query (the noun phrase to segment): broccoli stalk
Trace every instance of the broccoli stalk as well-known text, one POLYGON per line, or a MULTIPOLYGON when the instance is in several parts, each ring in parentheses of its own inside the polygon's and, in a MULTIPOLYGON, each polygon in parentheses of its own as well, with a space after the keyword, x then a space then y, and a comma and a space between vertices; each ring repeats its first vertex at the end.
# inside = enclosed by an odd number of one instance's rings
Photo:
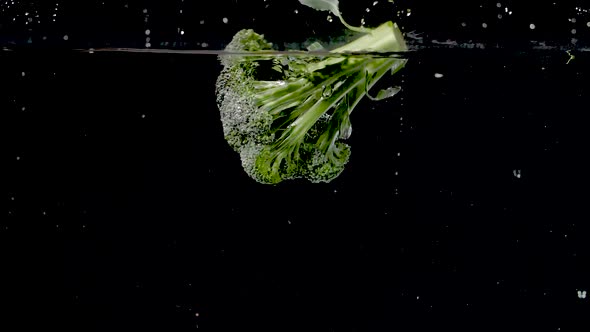
POLYGON ((288 179, 304 178, 314 182, 328 182, 339 176, 350 157, 350 146, 339 141, 350 137, 351 131, 350 114, 366 94, 373 101, 390 97, 400 90, 392 88, 379 91, 376 97, 369 96, 368 92, 386 72, 395 73, 405 65, 406 60, 390 56, 380 56, 376 54, 357 56, 350 54, 360 52, 386 53, 405 51, 406 46, 399 28, 393 22, 386 22, 374 29, 362 28, 363 36, 332 50, 328 56, 283 56, 270 54, 273 46, 253 30, 240 30, 226 48, 227 52, 219 57, 224 67, 218 79, 216 91, 225 137, 232 148, 240 154, 244 169, 255 180, 262 183, 275 184, 288 179))

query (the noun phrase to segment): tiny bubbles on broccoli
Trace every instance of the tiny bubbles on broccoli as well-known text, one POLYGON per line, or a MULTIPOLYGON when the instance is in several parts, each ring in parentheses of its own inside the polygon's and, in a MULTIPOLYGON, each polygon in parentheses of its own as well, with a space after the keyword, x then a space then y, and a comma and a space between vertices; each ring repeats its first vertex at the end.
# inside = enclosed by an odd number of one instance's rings
POLYGON ((219 58, 223 68, 216 83, 216 94, 225 140, 240 156, 244 170, 252 178, 260 183, 275 184, 286 180, 302 178, 314 183, 329 182, 341 174, 351 155, 350 146, 342 142, 350 136, 352 129, 350 119, 351 112, 365 95, 374 101, 394 96, 400 89, 396 87, 379 91, 375 97, 369 96, 368 91, 386 73, 394 74, 405 65, 406 59, 389 56, 355 56, 351 53, 365 52, 380 53, 401 52, 407 50, 402 34, 397 25, 389 21, 375 28, 353 27, 346 23, 339 12, 337 0, 298 0, 303 4, 317 10, 330 10, 348 28, 360 34, 358 38, 338 48, 330 49, 317 43, 311 45, 308 52, 287 55, 275 53, 274 46, 261 35, 250 29, 245 29, 236 33, 219 58), (312 53, 317 50, 324 51, 321 57, 312 53))

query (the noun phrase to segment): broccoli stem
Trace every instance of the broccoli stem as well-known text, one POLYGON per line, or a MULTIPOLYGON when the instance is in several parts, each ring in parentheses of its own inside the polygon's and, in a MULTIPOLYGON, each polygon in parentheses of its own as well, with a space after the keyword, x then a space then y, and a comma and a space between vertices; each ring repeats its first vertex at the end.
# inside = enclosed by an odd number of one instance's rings
POLYGON ((358 70, 343 83, 338 90, 328 97, 322 97, 312 106, 291 123, 282 135, 278 142, 278 147, 288 146, 299 142, 303 142, 305 136, 322 115, 333 107, 357 86, 365 83, 365 74, 362 70, 358 70))
POLYGON ((400 30, 397 25, 390 21, 380 25, 376 28, 371 30, 365 35, 347 44, 333 50, 330 52, 339 53, 366 51, 381 52, 398 52, 408 50, 400 30))
MULTIPOLYGON (((330 51, 332 53, 374 52, 378 53, 397 52, 406 51, 407 49, 403 36, 397 25, 390 21, 382 24, 368 33, 342 46, 330 51)), ((312 72, 334 65, 346 60, 346 57, 332 57, 315 64, 309 65, 308 70, 312 72)))
MULTIPOLYGON (((295 81, 289 81, 282 85, 275 85, 273 88, 265 89, 257 94, 257 99, 258 105, 275 116, 279 115, 282 111, 300 104, 313 94, 315 88, 314 84, 310 84, 307 80, 300 78, 295 81)), ((399 30, 396 25, 391 22, 387 22, 372 30, 368 29, 369 33, 343 46, 331 51, 333 53, 356 52, 361 51, 392 52, 405 50, 406 46, 399 30)), ((350 62, 341 66, 347 70, 340 70, 321 83, 323 87, 330 87, 343 77, 357 70, 358 65, 362 63, 364 59, 340 57, 332 57, 309 66, 308 71, 312 73, 332 65, 346 61, 350 62)))
MULTIPOLYGON (((354 67, 357 71, 351 76, 346 78, 346 80, 337 91, 327 98, 322 97, 310 108, 293 121, 278 141, 278 148, 302 142, 307 133, 319 119, 323 114, 334 107, 344 98, 348 98, 353 102, 349 105, 348 112, 350 114, 366 93, 378 80, 394 66, 396 62, 405 61, 400 59, 382 58, 375 59, 365 58, 363 62, 354 67), (366 71, 358 70, 359 67, 364 67, 366 71), (366 80, 370 77, 372 78, 367 85, 366 80)), ((324 136, 320 137, 317 143, 319 147, 331 149, 334 142, 339 134, 338 130, 332 133, 329 137, 324 136)), ((402 66, 396 66, 396 72, 402 66)))
MULTIPOLYGON (((262 92, 257 95, 258 104, 275 116, 279 116, 283 110, 295 107, 289 116, 289 120, 294 119, 286 128, 278 128, 283 131, 274 145, 274 160, 289 159, 292 154, 297 152, 301 143, 303 143, 308 132, 325 113, 332 109, 346 97, 349 104, 347 112, 351 112, 369 90, 385 73, 395 67, 398 71, 401 66, 394 67, 395 63, 403 60, 385 57, 380 58, 370 57, 339 56, 330 58, 311 65, 308 69, 312 73, 336 64, 339 70, 328 76, 317 85, 308 83, 307 79, 300 79, 275 86, 262 92), (334 89, 328 96, 318 89, 328 87, 334 89)), ((374 29, 369 33, 331 52, 336 53, 365 51, 384 52, 394 52, 404 50, 406 47, 396 26, 392 22, 387 22, 374 29)), ((321 149, 333 153, 337 153, 334 143, 339 133, 339 128, 326 135, 322 135, 316 143, 321 149)), ((319 77, 324 77, 323 73, 318 73, 319 77)), ((280 162, 273 167, 279 167, 280 162)))

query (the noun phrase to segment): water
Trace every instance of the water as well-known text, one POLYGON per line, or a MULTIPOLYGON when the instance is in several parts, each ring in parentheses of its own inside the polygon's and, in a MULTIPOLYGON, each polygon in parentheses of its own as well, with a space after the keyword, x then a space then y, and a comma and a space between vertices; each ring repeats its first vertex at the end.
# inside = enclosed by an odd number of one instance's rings
POLYGON ((351 159, 342 175, 328 185, 294 181, 271 187, 256 183, 244 173, 238 157, 224 141, 214 94, 215 81, 221 69, 215 51, 184 52, 26 51, 1 52, 0 123, 2 127, 4 216, 0 221, 0 252, 8 253, 5 287, 19 290, 3 309, 25 326, 43 325, 81 331, 146 330, 172 331, 219 330, 417 331, 450 329, 465 331, 484 325, 492 330, 583 331, 589 303, 584 294, 590 287, 587 210, 588 192, 587 132, 590 78, 588 53, 576 51, 574 60, 563 49, 522 51, 455 47, 440 49, 418 49, 408 54, 409 63, 398 75, 383 79, 382 85, 403 88, 394 98, 379 102, 364 99, 352 114, 351 159))

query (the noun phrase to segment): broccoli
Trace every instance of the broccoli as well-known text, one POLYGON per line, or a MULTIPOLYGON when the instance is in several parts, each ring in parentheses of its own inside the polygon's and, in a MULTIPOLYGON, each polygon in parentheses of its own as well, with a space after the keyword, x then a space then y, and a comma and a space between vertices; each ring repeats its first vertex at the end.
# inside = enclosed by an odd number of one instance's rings
POLYGON ((315 183, 329 182, 341 174, 351 155, 350 146, 342 142, 351 135, 350 113, 365 95, 374 100, 384 99, 398 92, 400 88, 391 88, 379 91, 375 97, 369 96, 368 91, 387 72, 395 73, 405 65, 407 60, 389 55, 379 56, 375 54, 354 56, 359 52, 385 53, 407 51, 403 37, 397 25, 391 22, 384 23, 375 28, 352 27, 343 20, 338 9, 338 0, 299 0, 303 4, 318 10, 329 10, 339 18, 346 27, 360 34, 358 38, 344 45, 325 52, 320 44, 316 43, 307 48, 311 51, 285 55, 277 53, 271 44, 263 36, 250 29, 238 31, 219 57, 223 67, 216 84, 217 102, 220 112, 224 136, 229 145, 240 155, 243 168, 249 176, 260 183, 275 184, 285 180, 303 178, 315 183))

